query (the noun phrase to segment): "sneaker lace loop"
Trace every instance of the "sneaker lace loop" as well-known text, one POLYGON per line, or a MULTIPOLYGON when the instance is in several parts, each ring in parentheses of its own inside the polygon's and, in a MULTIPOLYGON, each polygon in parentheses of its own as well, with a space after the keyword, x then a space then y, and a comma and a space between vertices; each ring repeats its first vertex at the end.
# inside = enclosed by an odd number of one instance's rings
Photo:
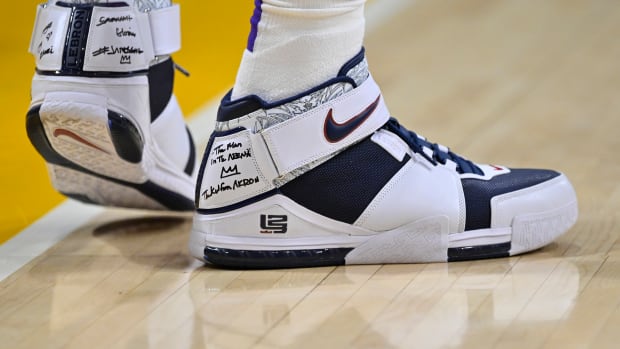
POLYGON ((428 141, 414 132, 407 129, 401 125, 395 118, 391 118, 386 124, 385 128, 394 133, 404 140, 414 152, 419 154, 432 164, 436 166, 440 164, 445 166, 448 160, 456 163, 456 171, 461 174, 468 173, 483 175, 482 170, 475 164, 471 161, 466 159, 451 151, 446 147, 436 143, 432 143, 428 141))

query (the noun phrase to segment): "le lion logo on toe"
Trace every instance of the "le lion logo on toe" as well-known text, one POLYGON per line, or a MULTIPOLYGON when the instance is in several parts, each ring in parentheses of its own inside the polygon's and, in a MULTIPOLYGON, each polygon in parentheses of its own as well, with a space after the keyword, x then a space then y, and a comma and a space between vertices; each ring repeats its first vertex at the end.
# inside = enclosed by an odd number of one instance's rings
POLYGON ((285 215, 260 215, 260 222, 261 234, 286 234, 288 227, 288 217, 285 215))

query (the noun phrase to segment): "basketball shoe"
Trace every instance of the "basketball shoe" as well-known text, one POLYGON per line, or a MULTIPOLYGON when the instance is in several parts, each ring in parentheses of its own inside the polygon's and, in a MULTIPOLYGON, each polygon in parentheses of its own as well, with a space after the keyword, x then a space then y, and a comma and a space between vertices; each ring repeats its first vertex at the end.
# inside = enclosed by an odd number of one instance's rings
POLYGON ((88 4, 71 4, 59 1, 38 6, 30 50, 36 61, 36 71, 32 84, 32 100, 27 116, 27 132, 31 142, 46 161, 53 186, 64 195, 84 202, 105 205, 148 209, 193 210, 195 150, 191 136, 185 125, 181 111, 173 94, 174 64, 169 56, 180 48, 179 5, 144 12, 123 2, 88 4))
POLYGON ((273 268, 378 263, 444 262, 510 256, 539 248, 551 242, 573 225, 577 217, 577 199, 570 182, 563 174, 551 170, 513 169, 502 166, 476 164, 406 129, 390 116, 378 87, 368 72, 366 61, 362 52, 343 67, 337 77, 307 92, 276 103, 267 103, 254 95, 231 102, 230 95, 224 98, 220 107, 215 131, 211 137, 200 169, 196 195, 197 207, 190 242, 190 250, 195 257, 218 266, 241 268, 273 268))

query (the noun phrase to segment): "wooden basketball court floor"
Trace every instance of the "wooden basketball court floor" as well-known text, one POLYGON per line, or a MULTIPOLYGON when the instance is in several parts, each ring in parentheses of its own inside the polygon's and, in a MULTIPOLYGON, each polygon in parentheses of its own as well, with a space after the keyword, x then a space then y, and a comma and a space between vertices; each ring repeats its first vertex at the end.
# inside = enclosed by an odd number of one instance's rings
MULTIPOLYGON (((620 139, 620 2, 613 0, 461 0, 419 0, 408 3, 367 34, 366 45, 373 75, 381 85, 393 115, 418 132, 476 160, 519 167, 543 167, 561 170, 573 181, 579 197, 580 217, 575 227, 550 246, 520 257, 448 264, 376 265, 261 271, 221 270, 202 266, 187 255, 186 243, 192 217, 124 210, 103 210, 75 229, 65 232, 68 236, 0 282, 0 348, 460 348, 620 348, 620 139)), ((69 215, 62 217, 67 226, 81 218, 69 215)))

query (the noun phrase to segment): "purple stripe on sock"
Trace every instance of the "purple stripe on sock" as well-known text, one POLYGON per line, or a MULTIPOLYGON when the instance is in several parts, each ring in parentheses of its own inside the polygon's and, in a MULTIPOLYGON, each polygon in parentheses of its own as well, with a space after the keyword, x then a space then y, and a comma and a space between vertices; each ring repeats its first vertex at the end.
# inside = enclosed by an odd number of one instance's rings
POLYGON ((255 7, 253 15, 250 20, 251 25, 251 29, 248 40, 248 44, 247 49, 251 52, 253 52, 255 43, 258 33, 258 25, 261 19, 262 15, 262 0, 255 0, 255 7))

